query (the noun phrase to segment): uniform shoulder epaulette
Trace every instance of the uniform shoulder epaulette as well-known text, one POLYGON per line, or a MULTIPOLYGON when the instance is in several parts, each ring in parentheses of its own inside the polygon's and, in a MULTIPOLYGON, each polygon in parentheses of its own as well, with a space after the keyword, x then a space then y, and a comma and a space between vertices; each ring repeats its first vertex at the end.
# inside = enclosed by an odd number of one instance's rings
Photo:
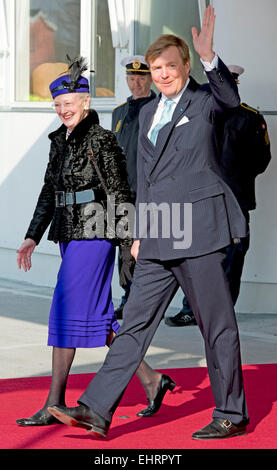
POLYGON ((114 110, 116 110, 123 106, 127 103, 127 101, 123 103, 114 108, 114 110))
POLYGON ((241 103, 240 106, 243 107, 243 108, 253 112, 257 114, 259 114, 259 111, 256 109, 250 106, 245 103, 241 103))

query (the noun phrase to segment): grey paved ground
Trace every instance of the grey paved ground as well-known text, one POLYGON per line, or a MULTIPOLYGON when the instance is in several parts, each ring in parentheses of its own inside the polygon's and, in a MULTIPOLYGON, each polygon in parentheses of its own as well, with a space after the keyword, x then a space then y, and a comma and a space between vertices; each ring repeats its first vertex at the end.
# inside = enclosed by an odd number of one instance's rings
MULTIPOLYGON (((0 317, 1 321, 0 352, 0 378, 11 378, 44 375, 51 375, 51 348, 46 346, 48 316, 53 289, 33 286, 25 283, 15 283, 0 278, 0 317)), ((162 321, 147 354, 147 360, 151 366, 157 369, 206 366, 203 343, 198 327, 168 327, 162 321)), ((264 313, 264 314, 237 314, 241 340, 242 359, 244 364, 273 363, 277 362, 277 315, 264 313)), ((76 373, 94 372, 99 369, 107 352, 107 348, 87 349, 78 349, 71 372, 76 373)), ((169 308, 165 315, 172 315, 176 313, 176 309, 169 308)), ((118 299, 114 299, 115 307, 118 303, 118 299)))

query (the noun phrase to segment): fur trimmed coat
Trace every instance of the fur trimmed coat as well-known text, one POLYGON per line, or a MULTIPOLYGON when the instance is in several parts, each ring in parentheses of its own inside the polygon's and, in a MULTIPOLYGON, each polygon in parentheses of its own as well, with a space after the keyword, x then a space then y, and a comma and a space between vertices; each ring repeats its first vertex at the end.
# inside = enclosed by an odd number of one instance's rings
POLYGON ((98 123, 98 116, 96 112, 91 110, 86 118, 77 125, 66 140, 66 126, 62 125, 55 131, 49 134, 51 144, 49 158, 43 184, 32 219, 26 234, 25 238, 32 238, 37 245, 51 222, 48 239, 54 242, 68 242, 72 240, 90 239, 95 237, 111 239, 123 247, 130 248, 132 240, 128 235, 125 239, 114 237, 115 233, 108 233, 107 226, 106 194, 94 165, 89 151, 92 150, 94 158, 104 181, 108 194, 115 197, 116 204, 127 202, 132 202, 131 190, 128 184, 126 166, 126 159, 113 133, 102 128, 98 123), (93 188, 96 196, 94 202, 102 205, 104 212, 104 220, 103 213, 98 216, 91 203, 74 204, 63 207, 56 207, 55 200, 55 191, 73 192, 81 191, 93 188))

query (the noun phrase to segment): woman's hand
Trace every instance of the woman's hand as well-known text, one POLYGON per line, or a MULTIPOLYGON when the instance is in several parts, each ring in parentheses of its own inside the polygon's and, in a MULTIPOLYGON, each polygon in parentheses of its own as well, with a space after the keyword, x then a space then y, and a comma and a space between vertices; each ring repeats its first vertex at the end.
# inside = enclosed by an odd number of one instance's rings
POLYGON ((134 258, 136 262, 137 260, 137 259, 139 251, 140 242, 139 240, 135 240, 132 245, 131 250, 131 254, 134 258))
POLYGON ((18 256, 17 257, 17 262, 19 269, 21 269, 21 265, 26 273, 31 267, 31 256, 36 246, 36 242, 33 240, 29 238, 27 238, 22 244, 18 250, 17 251, 18 256))
POLYGON ((215 55, 212 48, 213 46, 213 40, 215 20, 214 8, 210 5, 205 9, 202 26, 201 30, 199 34, 196 27, 192 27, 192 33, 194 49, 198 53, 202 60, 209 62, 213 62, 212 61, 215 55))

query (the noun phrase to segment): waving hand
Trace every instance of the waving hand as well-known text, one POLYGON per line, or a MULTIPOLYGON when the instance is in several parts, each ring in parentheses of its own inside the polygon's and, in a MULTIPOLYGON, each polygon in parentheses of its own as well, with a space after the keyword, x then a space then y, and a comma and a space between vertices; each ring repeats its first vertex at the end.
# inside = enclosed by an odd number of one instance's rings
POLYGON ((215 20, 214 8, 209 5, 205 10, 203 20, 202 27, 200 32, 198 35, 198 31, 196 27, 192 27, 192 31, 193 43, 195 50, 198 53, 202 60, 206 61, 211 62, 215 54, 212 48, 213 46, 213 40, 215 20))

